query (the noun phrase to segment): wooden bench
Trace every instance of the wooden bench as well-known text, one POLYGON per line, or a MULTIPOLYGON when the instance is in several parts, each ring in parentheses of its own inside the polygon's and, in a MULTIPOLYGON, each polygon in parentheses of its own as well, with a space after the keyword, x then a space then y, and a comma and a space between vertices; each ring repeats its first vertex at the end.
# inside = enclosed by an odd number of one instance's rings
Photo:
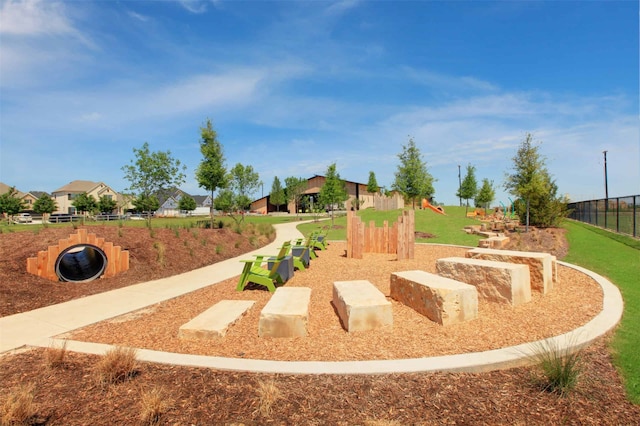
POLYGON ((538 291, 545 294, 552 290, 554 281, 553 276, 554 261, 552 255, 546 253, 488 249, 484 248, 474 248, 466 252, 466 258, 472 258, 505 262, 528 265, 530 272, 532 290, 538 291))
POLYGON ((436 270, 438 275, 472 285, 477 289, 480 297, 488 301, 509 304, 515 306, 531 301, 531 293, 530 274, 528 265, 459 257, 440 258, 436 262, 436 270))
POLYGON ((256 301, 244 300, 222 300, 179 328, 178 337, 184 339, 211 339, 224 337, 229 327, 239 320, 253 305, 256 301))
POLYGON ((311 289, 306 287, 278 287, 271 298, 261 311, 259 320, 258 333, 259 337, 303 337, 307 335, 307 326, 309 314, 309 308, 311 289))
POLYGON ((441 325, 448 325, 476 319, 478 315, 478 299, 477 290, 474 286, 420 270, 407 271, 391 273, 390 289, 391 297, 441 325))
POLYGON ((356 280, 354 281, 338 281, 333 283, 333 304, 337 312, 343 326, 348 332, 365 331, 376 329, 393 325, 392 307, 391 302, 387 300, 383 293, 378 290, 373 284, 366 280, 356 280))

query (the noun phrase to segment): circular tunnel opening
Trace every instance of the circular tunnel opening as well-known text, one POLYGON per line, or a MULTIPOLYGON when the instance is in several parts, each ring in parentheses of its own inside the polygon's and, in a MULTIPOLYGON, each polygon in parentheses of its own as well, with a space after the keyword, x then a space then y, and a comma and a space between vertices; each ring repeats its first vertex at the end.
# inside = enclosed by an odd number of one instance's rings
POLYGON ((85 244, 78 244, 70 247, 61 252, 58 256, 55 263, 55 270, 56 274, 61 281, 72 282, 88 282, 100 277, 105 271, 107 264, 107 258, 103 250, 93 245, 85 244))

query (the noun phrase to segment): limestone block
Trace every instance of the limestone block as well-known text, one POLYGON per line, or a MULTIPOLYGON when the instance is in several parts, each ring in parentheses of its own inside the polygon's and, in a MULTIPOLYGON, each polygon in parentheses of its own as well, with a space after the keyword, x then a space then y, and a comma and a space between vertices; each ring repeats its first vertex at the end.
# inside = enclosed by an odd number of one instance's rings
POLYGON ((311 293, 311 289, 306 287, 278 287, 269 301, 262 310, 260 316, 258 330, 259 337, 303 337, 307 335, 307 327, 309 312, 309 305, 311 293))
POLYGON ((256 301, 244 300, 222 300, 216 304, 180 327, 178 337, 184 339, 211 339, 224 337, 229 327, 238 321, 253 305, 256 301))
POLYGON ((480 248, 474 248, 466 252, 466 258, 473 258, 520 264, 529 266, 531 285, 532 290, 545 294, 551 291, 553 287, 553 282, 552 257, 549 253, 531 252, 526 252, 480 248))
POLYGON ((420 270, 408 271, 391 273, 390 289, 391 297, 441 325, 448 325, 476 319, 478 315, 478 295, 477 290, 474 286, 420 270))
POLYGON ((472 285, 477 289, 480 297, 491 302, 504 303, 516 306, 531 301, 531 288, 529 267, 525 265, 486 260, 457 257, 451 257, 436 260, 436 271, 441 276, 472 285))
POLYGON ((354 281, 338 281, 333 283, 333 304, 336 310, 344 328, 349 332, 362 331, 366 331, 393 325, 392 308, 391 302, 387 300, 383 293, 378 290, 373 284, 366 280, 356 280, 354 281))

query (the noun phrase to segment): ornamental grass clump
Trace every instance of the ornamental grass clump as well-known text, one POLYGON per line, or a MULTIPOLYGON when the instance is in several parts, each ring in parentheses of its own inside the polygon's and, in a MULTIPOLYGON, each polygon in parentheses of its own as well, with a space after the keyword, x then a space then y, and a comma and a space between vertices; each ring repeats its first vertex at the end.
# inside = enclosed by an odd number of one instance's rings
POLYGON ((124 381, 134 376, 136 371, 137 363, 137 352, 135 348, 117 347, 108 350, 96 366, 96 373, 99 382, 103 384, 111 384, 124 381))
POLYGON ((34 393, 35 385, 32 383, 26 383, 19 386, 8 394, 0 407, 0 425, 9 425, 32 424, 31 420, 35 417, 37 412, 34 402, 34 393))
POLYGON ((577 383, 583 367, 582 360, 582 351, 573 349, 573 345, 568 344, 563 347, 555 340, 548 339, 535 344, 533 357, 541 371, 542 375, 534 380, 543 390, 559 394, 563 396, 567 394, 574 389, 577 383))
POLYGON ((47 348, 46 348, 44 353, 46 365, 50 368, 60 368, 64 366, 65 360, 67 353, 67 341, 65 340, 61 346, 56 346, 54 342, 47 348))
POLYGON ((278 400, 282 398, 282 393, 273 380, 268 381, 259 381, 258 384, 257 392, 259 400, 259 405, 257 411, 262 417, 270 417, 273 410, 273 406, 278 400))
POLYGON ((142 390, 140 402, 141 409, 140 416, 141 423, 147 425, 154 425, 159 423, 160 417, 170 409, 172 403, 164 389, 159 387, 154 387, 149 390, 142 390))

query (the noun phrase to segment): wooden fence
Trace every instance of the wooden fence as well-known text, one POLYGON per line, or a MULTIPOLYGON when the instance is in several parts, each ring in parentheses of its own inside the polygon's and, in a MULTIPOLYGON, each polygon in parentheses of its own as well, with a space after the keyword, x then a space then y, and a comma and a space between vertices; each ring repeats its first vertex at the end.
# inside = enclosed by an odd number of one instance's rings
POLYGON ((357 215, 352 211, 347 212, 347 257, 350 258, 362 259, 364 253, 374 253, 397 254, 398 260, 414 258, 415 232, 414 210, 405 210, 395 223, 390 227, 387 220, 384 222, 382 227, 376 227, 374 221, 370 221, 369 226, 365 228, 365 225, 357 215))

